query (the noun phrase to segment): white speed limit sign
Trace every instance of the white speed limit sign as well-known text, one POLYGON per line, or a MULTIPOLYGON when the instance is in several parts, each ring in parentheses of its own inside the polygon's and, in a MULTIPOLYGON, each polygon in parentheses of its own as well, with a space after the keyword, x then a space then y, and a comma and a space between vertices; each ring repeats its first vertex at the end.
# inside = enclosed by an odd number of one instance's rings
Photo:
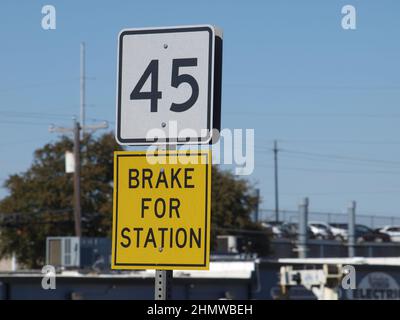
POLYGON ((147 145, 157 143, 163 144, 189 142, 197 144, 210 142, 213 128, 220 129, 221 84, 222 58, 222 35, 217 29, 209 25, 156 28, 122 30, 119 35, 118 52, 117 95, 117 115, 116 138, 119 143, 127 145, 147 145))

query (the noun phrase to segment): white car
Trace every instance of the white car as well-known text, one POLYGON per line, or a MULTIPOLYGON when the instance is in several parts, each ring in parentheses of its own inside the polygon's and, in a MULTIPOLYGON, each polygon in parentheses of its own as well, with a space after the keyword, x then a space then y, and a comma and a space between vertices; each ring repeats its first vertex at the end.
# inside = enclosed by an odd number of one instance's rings
POLYGON ((333 234, 335 240, 344 241, 346 241, 348 237, 348 225, 344 223, 329 223, 330 229, 333 234))
POLYGON ((329 240, 334 238, 334 236, 331 230, 331 228, 327 223, 318 221, 312 221, 308 223, 310 229, 316 239, 320 239, 329 240))
POLYGON ((384 227, 379 229, 379 231, 386 234, 390 236, 392 242, 400 242, 400 226, 386 226, 384 227))

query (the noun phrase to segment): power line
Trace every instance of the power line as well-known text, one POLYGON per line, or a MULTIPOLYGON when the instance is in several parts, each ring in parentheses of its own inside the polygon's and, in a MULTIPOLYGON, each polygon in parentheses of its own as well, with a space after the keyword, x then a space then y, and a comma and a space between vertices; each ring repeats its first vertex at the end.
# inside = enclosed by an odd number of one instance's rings
POLYGON ((381 118, 387 119, 400 118, 400 114, 393 114, 375 113, 371 114, 359 113, 272 113, 254 112, 248 111, 250 112, 230 112, 225 115, 228 116, 250 116, 273 117, 296 118, 354 118, 374 118, 372 119, 381 118))
POLYGON ((328 162, 331 163, 342 165, 347 167, 351 166, 362 167, 375 168, 379 168, 379 169, 383 167, 389 169, 397 169, 400 167, 397 165, 393 165, 369 163, 360 162, 347 160, 332 159, 326 158, 317 158, 308 156, 300 155, 295 155, 282 153, 281 156, 282 157, 288 160, 298 159, 303 160, 319 163, 319 164, 324 163, 324 164, 328 162))
MULTIPOLYGON (((330 173, 334 173, 355 174, 380 174, 399 175, 400 171, 385 171, 387 170, 382 171, 376 170, 377 171, 371 170, 372 171, 364 170, 366 171, 352 170, 336 170, 328 169, 312 168, 292 167, 284 167, 280 166, 280 170, 289 170, 300 171, 313 172, 330 173)), ((257 165, 263 167, 273 168, 273 166, 261 165, 257 165)))
POLYGON ((15 145, 25 144, 35 142, 40 140, 37 138, 35 139, 28 139, 16 141, 9 141, 5 143, 0 143, 0 146, 15 145))
POLYGON ((5 124, 22 125, 38 125, 42 126, 44 125, 48 125, 48 123, 40 122, 35 122, 19 121, 6 121, 0 120, 0 123, 5 124))
MULTIPOLYGON (((13 112, 4 112, 0 111, 0 115, 3 115, 10 118, 35 119, 64 120, 70 120, 74 115, 68 114, 63 114, 41 113, 35 113, 13 112)), ((28 121, 6 120, 0 120, 0 123, 21 124, 27 124, 34 125, 38 124, 42 125, 47 123, 28 121)), ((105 122, 115 124, 115 121, 105 120, 106 119, 90 118, 85 119, 94 122, 105 122)))
POLYGON ((22 85, 15 86, 7 88, 2 88, 4 89, 0 90, 0 94, 12 92, 17 90, 19 91, 25 89, 32 89, 40 87, 55 86, 64 85, 67 83, 71 84, 76 80, 70 79, 66 80, 68 81, 55 81, 38 83, 34 83, 22 85))
MULTIPOLYGON (((385 212, 367 211, 363 209, 361 214, 357 214, 357 217, 364 219, 371 219, 371 218, 379 220, 380 219, 400 219, 400 217, 395 217, 399 213, 389 212, 385 212)), ((338 209, 333 209, 329 210, 323 209, 313 208, 313 210, 308 213, 314 215, 323 215, 330 216, 328 215, 348 217, 347 213, 335 211, 338 209)), ((290 215, 297 215, 299 210, 290 209, 292 210, 286 209, 281 209, 281 212, 290 215)), ((259 210, 262 213, 273 213, 275 210, 267 208, 263 208, 259 210)))
POLYGON ((286 153, 299 155, 303 155, 313 157, 326 158, 331 159, 346 160, 362 162, 371 163, 383 164, 392 165, 400 165, 400 161, 380 160, 376 159, 364 158, 350 156, 346 156, 333 154, 325 154, 309 152, 286 149, 281 149, 281 151, 286 153))
POLYGON ((400 190, 393 190, 383 191, 377 190, 379 191, 348 191, 338 192, 334 191, 330 192, 308 192, 296 193, 292 194, 286 193, 286 195, 291 195, 302 196, 305 194, 315 196, 322 196, 343 195, 347 195, 351 194, 358 195, 385 195, 400 194, 400 190))
POLYGON ((6 111, 0 111, 0 115, 1 115, 12 118, 24 118, 41 119, 45 118, 62 119, 69 119, 73 116, 70 114, 59 114, 40 112, 26 112, 6 111))
POLYGON ((246 82, 248 83, 225 83, 225 86, 240 87, 260 88, 273 89, 281 89, 285 90, 290 89, 307 89, 330 90, 366 90, 370 91, 371 90, 400 90, 400 85, 395 84, 393 85, 362 85, 364 86, 358 85, 343 85, 333 84, 329 85, 311 84, 266 84, 260 83, 254 84, 246 82))
MULTIPOLYGON (((378 159, 364 158, 349 156, 340 155, 334 154, 326 154, 307 152, 300 151, 288 149, 280 149, 283 153, 280 155, 285 158, 296 159, 300 159, 319 162, 327 162, 327 161, 341 164, 363 166, 379 166, 380 168, 384 165, 390 168, 396 168, 400 166, 400 161, 394 161, 378 159)), ((258 147, 255 152, 267 152, 272 150, 266 148, 258 147)))
MULTIPOLYGON (((346 144, 375 145, 385 145, 396 144, 394 145, 400 144, 400 140, 392 140, 388 139, 384 140, 361 140, 353 139, 355 140, 347 139, 341 139, 343 140, 337 139, 277 139, 278 142, 282 143, 297 144, 301 143, 320 144, 346 144)), ((269 139, 262 139, 259 138, 257 139, 266 142, 272 142, 275 140, 269 139)))
POLYGON ((362 195, 389 195, 396 194, 400 195, 400 189, 391 189, 389 190, 382 190, 354 191, 338 191, 340 192, 334 191, 309 191, 305 190, 300 192, 283 192, 279 193, 284 196, 302 196, 306 195, 313 196, 322 196, 343 195, 357 194, 362 195))

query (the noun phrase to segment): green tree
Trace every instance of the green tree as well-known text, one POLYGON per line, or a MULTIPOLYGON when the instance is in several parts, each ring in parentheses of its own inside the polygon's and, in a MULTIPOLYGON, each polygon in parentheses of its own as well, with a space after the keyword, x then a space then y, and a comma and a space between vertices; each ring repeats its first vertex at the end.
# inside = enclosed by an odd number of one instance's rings
MULTIPOLYGON (((15 253, 19 262, 30 268, 38 268, 44 265, 45 239, 49 236, 65 236, 74 235, 73 212, 73 175, 65 173, 65 151, 72 150, 73 145, 71 140, 67 137, 62 137, 59 141, 47 144, 42 148, 35 151, 32 166, 24 173, 11 175, 5 182, 5 186, 9 191, 9 195, 0 201, 0 213, 21 213, 15 217, 11 215, 0 223, 0 256, 8 256, 15 253)), ((82 151, 81 155, 82 163, 81 175, 82 203, 82 236, 110 236, 112 220, 113 174, 113 152, 122 149, 115 141, 113 134, 109 133, 96 138, 87 136, 82 143, 82 151)), ((216 235, 231 233, 240 229, 258 230, 259 226, 251 221, 250 216, 258 203, 252 187, 245 179, 239 179, 232 174, 213 167, 212 176, 212 244, 215 245, 216 235)))
POLYGON ((217 242, 216 241, 218 235, 235 235, 241 238, 242 246, 241 250, 245 252, 250 251, 255 252, 261 255, 267 255, 269 252, 269 234, 262 230, 261 226, 251 220, 250 216, 256 210, 259 200, 255 193, 254 187, 245 179, 237 177, 230 172, 218 170, 217 167, 213 167, 212 176, 212 202, 211 206, 212 216, 212 226, 211 230, 212 234, 212 249, 216 249, 217 242))
MULTIPOLYGON (((74 234, 73 213, 73 174, 65 174, 65 151, 73 149, 73 141, 65 136, 55 143, 50 143, 35 151, 33 163, 25 173, 11 175, 4 183, 10 194, 0 201, 0 213, 22 213, 15 218, 10 217, 3 222, 3 226, 0 230, 0 256, 8 256, 15 252, 18 261, 28 267, 33 268, 43 266, 45 249, 45 237, 50 236, 68 236, 74 234)), ((113 152, 122 149, 116 143, 112 133, 102 135, 97 139, 87 135, 82 143, 81 159, 82 163, 81 171, 82 213, 82 233, 86 236, 108 236, 110 231, 112 208, 113 152)))

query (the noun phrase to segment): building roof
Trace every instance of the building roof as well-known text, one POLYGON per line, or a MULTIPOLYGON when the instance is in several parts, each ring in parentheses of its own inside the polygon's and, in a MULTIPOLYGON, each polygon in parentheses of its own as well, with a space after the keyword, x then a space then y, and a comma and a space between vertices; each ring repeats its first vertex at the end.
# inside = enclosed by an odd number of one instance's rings
MULTIPOLYGON (((224 261, 222 262, 210 262, 210 270, 174 270, 173 274, 174 278, 194 278, 235 279, 250 279, 255 267, 255 261, 224 261)), ((116 272, 114 271, 106 273, 97 273, 93 272, 89 273, 85 273, 79 270, 64 270, 57 274, 57 277, 74 278, 150 278, 154 278, 155 274, 155 270, 139 270, 116 272)), ((25 271, 12 272, 0 272, 0 277, 44 277, 40 270, 32 271, 25 271)))
POLYGON ((306 258, 302 259, 298 258, 284 258, 278 259, 278 262, 284 264, 297 264, 295 263, 302 264, 341 264, 362 265, 381 265, 396 266, 400 266, 400 258, 396 257, 391 257, 383 258, 379 257, 374 258, 360 257, 353 257, 351 258, 306 258))

